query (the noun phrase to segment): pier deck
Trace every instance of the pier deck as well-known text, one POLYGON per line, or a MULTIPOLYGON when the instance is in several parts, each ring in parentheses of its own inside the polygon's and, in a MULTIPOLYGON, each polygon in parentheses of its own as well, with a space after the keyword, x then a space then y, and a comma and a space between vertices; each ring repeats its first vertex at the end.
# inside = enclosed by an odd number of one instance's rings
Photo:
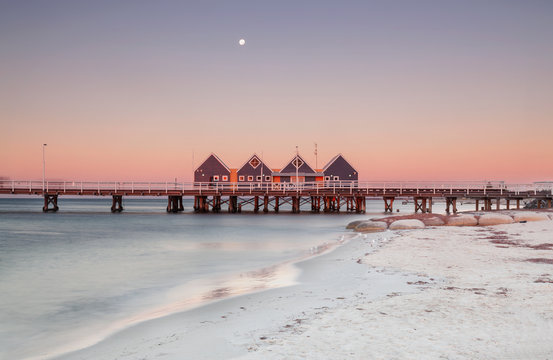
POLYGON ((392 213, 394 198, 413 198, 415 212, 432 212, 432 199, 441 198, 446 200, 446 212, 456 212, 456 202, 458 198, 474 199, 476 203, 476 210, 492 210, 494 202, 498 210, 501 199, 509 209, 512 201, 516 202, 516 208, 520 208, 520 201, 526 199, 538 199, 538 206, 551 207, 553 197, 551 184, 542 185, 530 184, 506 184, 502 182, 348 182, 333 181, 308 183, 304 182, 294 183, 222 183, 128 182, 45 181, 32 181, 0 180, 0 194, 21 195, 35 195, 44 197, 44 211, 55 211, 59 209, 57 202, 58 196, 113 196, 111 212, 119 212, 123 210, 123 197, 163 196, 168 198, 167 212, 178 212, 183 210, 182 197, 194 197, 194 208, 196 212, 221 211, 224 204, 228 205, 229 212, 240 212, 242 205, 249 204, 254 206, 254 213, 262 208, 265 213, 271 210, 278 212, 281 205, 285 203, 292 205, 292 212, 297 213, 302 205, 310 203, 312 212, 336 212, 344 209, 349 212, 361 213, 365 212, 366 198, 383 198, 385 211, 392 213), (480 201, 483 206, 479 208, 480 201))

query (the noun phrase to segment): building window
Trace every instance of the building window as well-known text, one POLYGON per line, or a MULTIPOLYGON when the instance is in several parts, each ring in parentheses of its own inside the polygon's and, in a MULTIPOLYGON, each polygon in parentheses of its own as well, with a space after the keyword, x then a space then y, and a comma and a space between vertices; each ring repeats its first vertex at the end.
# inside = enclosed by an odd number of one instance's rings
POLYGON ((245 181, 245 176, 239 176, 239 181, 245 181))
POLYGON ((330 181, 330 176, 325 176, 324 180, 325 178, 325 181, 330 181))
POLYGON ((261 181, 262 179, 262 177, 260 176, 256 176, 256 181, 261 181))
POLYGON ((218 180, 219 182, 219 177, 220 176, 217 175, 213 176, 213 181, 217 182, 218 180))
POLYGON ((335 181, 339 181, 339 176, 334 176, 333 180, 335 181))
POLYGON ((228 181, 228 176, 223 175, 222 177, 222 181, 228 181))
POLYGON ((299 168, 303 165, 303 161, 298 157, 297 157, 293 160, 292 164, 293 164, 295 168, 299 168))
POLYGON ((254 169, 258 167, 256 166, 259 166, 260 162, 258 158, 257 160, 257 157, 253 157, 250 161, 249 163, 254 169))
POLYGON ((271 177, 270 176, 266 176, 265 179, 266 182, 270 182, 271 181, 271 177))
POLYGON ((249 182, 253 181, 253 176, 248 176, 248 180, 249 182))

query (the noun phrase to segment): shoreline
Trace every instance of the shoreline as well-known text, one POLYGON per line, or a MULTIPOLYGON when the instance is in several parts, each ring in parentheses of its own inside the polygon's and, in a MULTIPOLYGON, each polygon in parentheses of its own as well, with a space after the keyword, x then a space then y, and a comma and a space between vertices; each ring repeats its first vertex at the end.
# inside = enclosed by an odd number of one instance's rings
POLYGON ((421 291, 414 293, 383 298, 376 301, 361 301, 315 315, 293 334, 289 332, 273 333, 271 339, 255 354, 251 353, 239 359, 246 360, 261 357, 273 359, 308 356, 315 358, 328 357, 362 359, 414 359, 423 354, 429 359, 553 359, 553 263, 553 220, 490 226, 466 227, 435 227, 418 230, 401 231, 379 250, 363 257, 361 261, 368 269, 380 268, 423 276, 428 279, 415 283, 421 291))
POLYGON ((49 359, 47 360, 64 359, 101 343, 120 333, 139 325, 164 318, 195 311, 201 312, 203 307, 210 307, 219 302, 223 302, 245 296, 297 285, 302 273, 299 264, 307 262, 330 253, 359 235, 344 232, 339 239, 329 240, 311 249, 309 253, 297 258, 288 260, 281 263, 271 265, 263 268, 250 270, 230 277, 217 288, 199 295, 195 301, 187 300, 188 305, 170 304, 136 315, 131 318, 118 321, 102 334, 90 339, 81 341, 79 345, 73 346, 69 349, 56 351, 51 355, 44 354, 26 358, 25 360, 49 359))
POLYGON ((344 234, 333 242, 329 240, 311 249, 309 253, 300 257, 258 269, 252 269, 229 277, 215 289, 207 291, 191 299, 187 299, 185 304, 181 302, 171 303, 114 323, 101 335, 81 341, 79 345, 73 346, 69 349, 55 351, 52 355, 40 355, 26 358, 25 360, 35 360, 44 359, 49 360, 64 359, 101 343, 120 333, 139 325, 164 318, 195 311, 200 311, 204 307, 210 307, 219 302, 224 302, 235 298, 297 285, 301 274, 298 264, 328 254, 357 236, 356 234, 344 234))
MULTIPOLYGON (((167 359, 193 358, 198 359, 225 358, 254 359, 260 356, 277 359, 312 356, 322 356, 362 358, 369 355, 379 358, 407 358, 420 350, 428 352, 430 359, 444 355, 463 358, 499 358, 508 350, 497 351, 496 342, 511 350, 513 338, 504 329, 517 333, 510 322, 532 318, 532 324, 526 324, 528 350, 521 344, 512 353, 531 351, 535 358, 546 358, 543 354, 553 354, 553 346, 541 348, 535 344, 541 333, 553 335, 553 315, 546 310, 553 307, 553 300, 531 301, 540 314, 526 312, 521 298, 522 290, 514 300, 520 307, 510 304, 509 311, 504 311, 502 300, 512 297, 519 278, 512 279, 502 273, 509 260, 499 256, 498 251, 537 251, 544 255, 534 259, 548 259, 551 249, 543 246, 543 237, 553 233, 552 220, 493 226, 459 227, 431 227, 415 230, 361 234, 327 252, 295 263, 300 272, 297 284, 223 299, 197 308, 137 324, 122 330, 93 346, 53 358, 59 360, 82 359, 137 359, 163 357, 167 359), (412 330, 404 329, 405 321, 414 324, 412 330), (493 278, 483 282, 486 272, 491 272, 493 278), (509 237, 521 238, 516 247, 509 237), (422 332, 425 336, 422 346, 417 340, 422 332), (486 332, 501 332, 502 339, 486 332), (484 352, 494 350, 497 354, 488 357, 484 352), (458 280, 470 275, 469 281, 458 280), (331 335, 333 344, 326 344, 331 335), (342 352, 346 347, 351 353, 342 352), (459 344, 455 337, 463 339, 459 344), (458 332, 451 333, 450 327, 458 332)), ((541 284, 553 290, 553 267, 535 261, 516 262, 527 273, 532 267, 533 284, 541 284), (536 273, 535 269, 540 266, 546 268, 536 273)), ((534 295, 543 300, 543 288, 534 295)))
MULTIPOLYGON (((294 285, 267 289, 222 299, 180 312, 134 324, 115 333, 91 346, 50 358, 57 360, 80 359, 110 359, 120 357, 136 358, 130 352, 124 349, 142 347, 136 354, 143 357, 160 346, 166 359, 188 357, 198 359, 226 358, 247 355, 247 342, 257 338, 263 338, 262 331, 291 317, 297 318, 292 322, 299 323, 304 309, 313 305, 313 299, 305 294, 313 293, 315 288, 326 293, 327 297, 317 300, 319 308, 330 308, 347 296, 356 285, 356 281, 345 274, 337 274, 328 263, 345 262, 344 256, 351 254, 350 247, 356 247, 358 252, 377 244, 378 239, 382 234, 371 236, 348 234, 350 238, 316 255, 293 262, 292 266, 298 268, 299 276, 294 285), (343 282, 346 287, 323 290, 327 283, 337 284, 343 282), (287 313, 281 310, 283 299, 301 299, 301 301, 286 301, 287 313), (182 342, 185 337, 186 341, 175 349, 169 350, 170 344, 182 342), (251 334, 257 332, 256 327, 260 327, 258 336, 251 334)), ((355 262, 351 262, 349 272, 370 280, 362 282, 381 297, 391 292, 404 292, 417 291, 412 286, 404 284, 404 275, 375 272, 365 274, 364 268, 355 262), (385 281, 393 278, 395 282, 393 289, 385 281)), ((418 277, 411 277, 412 282, 420 281, 418 277)))
MULTIPOLYGON (((240 286, 231 296, 267 282, 267 273, 259 270, 291 260, 302 260, 324 242, 334 244, 343 232, 343 217, 294 217, 283 214, 281 220, 268 216, 238 216, 234 219, 211 216, 178 217, 174 215, 154 217, 142 221, 142 217, 107 214, 103 216, 76 216, 72 214, 39 214, 26 217, 37 230, 28 229, 17 213, 2 218, 4 224, 9 225, 7 233, 15 235, 10 243, 14 249, 28 248, 29 250, 47 248, 51 256, 45 256, 43 251, 28 252, 20 251, 21 257, 15 257, 12 281, 4 288, 12 297, 4 297, 2 307, 6 311, 3 344, 0 357, 23 359, 53 357, 73 349, 83 348, 128 325, 129 321, 136 323, 154 311, 177 302, 189 308, 186 298, 212 296, 212 289, 217 296, 229 294, 226 288, 236 285, 240 286), (58 222, 62 225, 74 223, 84 225, 78 232, 93 241, 73 241, 73 229, 70 225, 50 230, 49 226, 58 222), (25 286, 37 278, 26 264, 25 259, 37 259, 33 263, 42 266, 40 286, 25 286), (20 242, 19 238, 40 238, 41 242, 20 242), (93 249, 90 257, 80 257, 84 249, 93 249), (141 276, 137 276, 138 272, 118 271, 132 268, 139 269, 141 276), (27 296, 19 296, 18 288, 28 292, 27 296), (158 229, 165 229, 155 241, 158 229), (229 276, 236 280, 228 284, 229 276)), ((281 276, 272 276, 276 281, 281 276)))

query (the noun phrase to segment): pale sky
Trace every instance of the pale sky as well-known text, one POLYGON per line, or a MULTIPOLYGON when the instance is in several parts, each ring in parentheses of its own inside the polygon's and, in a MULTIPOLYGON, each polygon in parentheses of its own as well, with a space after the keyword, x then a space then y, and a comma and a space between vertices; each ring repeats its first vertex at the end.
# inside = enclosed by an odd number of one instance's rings
POLYGON ((193 152, 196 165, 213 151, 232 168, 241 166, 253 152, 263 155, 270 167, 280 168, 292 157, 298 144, 301 154, 315 166, 314 143, 319 145, 319 168, 337 153, 345 154, 365 180, 505 180, 511 182, 553 180, 553 70, 553 1, 294 1, 1 1, 0 11, 0 176, 15 179, 42 178, 42 144, 46 142, 47 178, 74 180, 191 180, 193 152), (237 44, 240 38, 247 40, 244 46, 237 44))

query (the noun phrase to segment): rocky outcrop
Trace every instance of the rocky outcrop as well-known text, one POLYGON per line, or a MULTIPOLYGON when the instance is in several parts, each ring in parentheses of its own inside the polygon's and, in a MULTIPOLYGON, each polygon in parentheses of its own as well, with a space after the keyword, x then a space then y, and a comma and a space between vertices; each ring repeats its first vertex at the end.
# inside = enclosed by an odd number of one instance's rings
POLYGON ((355 220, 357 221, 350 222, 346 227, 346 229, 355 229, 357 225, 358 225, 368 220, 355 220))
POLYGON ((377 221, 373 221, 369 220, 370 221, 364 221, 359 224, 355 227, 355 231, 357 232, 361 232, 365 233, 370 232, 378 232, 387 230, 388 227, 386 222, 377 221))
POLYGON ((399 220, 395 221, 390 225, 389 229, 392 230, 396 230, 415 229, 421 229, 425 228, 425 224, 421 221, 416 219, 405 219, 403 220, 399 220))
POLYGON ((538 203, 540 204, 539 208, 545 208, 547 207, 547 203, 545 200, 535 199, 529 202, 524 205, 524 209, 538 209, 538 203))
POLYGON ((490 226, 504 224, 509 224, 514 222, 513 218, 511 216, 503 214, 483 214, 485 215, 481 215, 478 221, 478 224, 482 226, 490 226))
POLYGON ((514 220, 515 222, 528 221, 538 221, 549 220, 549 216, 547 214, 543 213, 527 212, 529 213, 516 213, 514 216, 514 220))
POLYGON ((442 218, 435 216, 437 217, 432 217, 422 218, 421 220, 424 224, 426 226, 442 226, 446 223, 445 222, 442 218))
POLYGON ((473 212, 448 216, 437 214, 416 214, 397 216, 393 216, 378 218, 373 218, 369 220, 361 220, 350 222, 347 226, 348 229, 353 229, 357 232, 377 232, 386 230, 415 229, 421 229, 428 226, 440 226, 444 225, 451 226, 485 226, 514 223, 515 222, 553 220, 553 211, 526 211, 506 210, 508 211, 487 213, 483 212, 473 212))
POLYGON ((457 216, 452 216, 447 219, 447 224, 445 225, 452 226, 475 226, 479 223, 475 216, 471 215, 455 215, 457 216))

